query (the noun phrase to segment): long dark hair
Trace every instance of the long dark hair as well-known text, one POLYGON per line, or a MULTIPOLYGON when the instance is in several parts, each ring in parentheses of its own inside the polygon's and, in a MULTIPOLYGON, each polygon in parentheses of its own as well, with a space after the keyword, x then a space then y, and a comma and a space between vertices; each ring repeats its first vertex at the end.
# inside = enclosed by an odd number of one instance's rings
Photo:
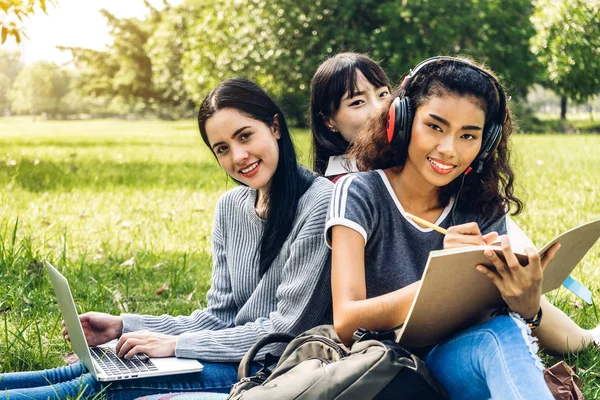
MULTIPOLYGON (((440 188, 439 199, 442 205, 447 205, 451 197, 456 195, 464 177, 464 186, 457 201, 457 209, 481 212, 489 216, 502 215, 511 210, 513 215, 519 214, 523 208, 523 203, 514 193, 514 172, 510 164, 509 139, 513 129, 510 113, 507 109, 506 119, 503 125, 501 141, 491 159, 486 161, 480 174, 472 173, 459 177, 444 187, 440 188)), ((501 114, 499 96, 493 83, 482 74, 462 63, 449 60, 440 60, 424 66, 414 77, 405 95, 409 97, 411 107, 414 112, 431 97, 440 97, 446 94, 456 94, 460 96, 472 96, 486 115, 485 122, 486 126, 492 121, 498 121, 501 114)), ((370 119, 354 141, 349 155, 357 160, 357 165, 360 170, 366 170, 404 167, 408 154, 408 148, 401 148, 388 142, 386 132, 387 107, 381 114, 370 119)), ((397 88, 390 101, 403 93, 402 88, 397 88)), ((494 76, 492 72, 480 65, 468 60, 473 64, 494 76)))
POLYGON ((390 87, 389 81, 385 73, 377 63, 365 55, 354 53, 340 53, 328 59, 319 66, 312 79, 311 86, 310 114, 313 145, 313 170, 320 174, 324 173, 330 156, 345 154, 350 144, 338 133, 334 133, 325 126, 325 119, 332 117, 339 109, 342 97, 348 92, 352 98, 356 91, 357 71, 361 72, 368 81, 376 88, 385 86, 390 87))
POLYGON ((240 78, 234 78, 223 82, 206 96, 199 109, 198 116, 199 129, 204 142, 210 149, 210 145, 206 131, 206 123, 208 119, 220 110, 227 108, 234 109, 250 118, 261 121, 271 128, 276 115, 278 119, 280 138, 278 139, 279 157, 276 170, 271 180, 267 196, 267 218, 260 246, 260 263, 259 270, 261 277, 265 274, 280 251, 291 230, 296 214, 298 203, 300 198, 310 186, 315 178, 309 171, 301 167, 297 163, 295 151, 284 115, 278 106, 261 87, 250 81, 240 78))

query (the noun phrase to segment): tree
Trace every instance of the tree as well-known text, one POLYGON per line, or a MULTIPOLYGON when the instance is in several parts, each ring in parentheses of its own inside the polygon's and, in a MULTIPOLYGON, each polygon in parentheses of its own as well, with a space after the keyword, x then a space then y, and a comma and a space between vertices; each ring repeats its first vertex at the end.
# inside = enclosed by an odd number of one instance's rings
POLYGON ((113 88, 128 104, 132 104, 138 99, 149 101, 153 98, 152 81, 152 69, 150 60, 145 51, 144 47, 149 37, 149 33, 137 18, 128 18, 120 19, 115 17, 105 9, 99 12, 106 17, 108 21, 110 33, 114 40, 111 48, 111 52, 119 67, 116 71, 113 78, 113 88))
POLYGON ((568 98, 580 104, 600 92, 600 0, 569 0, 558 2, 551 0, 535 0, 536 10, 533 20, 537 30, 537 34, 532 41, 532 50, 537 56, 540 63, 546 67, 542 74, 542 82, 561 96, 561 119, 566 119, 567 103, 568 98))
POLYGON ((24 65, 19 60, 20 56, 20 52, 11 52, 0 49, 0 115, 4 114, 9 107, 10 102, 8 96, 8 94, 17 75, 24 65))
POLYGON ((12 100, 11 109, 16 112, 35 115, 39 115, 45 113, 52 118, 62 113, 62 99, 69 91, 69 81, 67 73, 59 68, 55 63, 47 62, 36 62, 22 69, 17 76, 9 96, 12 100))
POLYGON ((537 61, 529 50, 529 40, 536 33, 529 17, 534 13, 530 0, 462 0, 451 2, 444 0, 408 0, 401 2, 395 1, 387 2, 380 12, 390 17, 382 28, 382 41, 378 53, 389 60, 385 65, 394 81, 407 73, 409 69, 424 59, 436 55, 466 55, 486 64, 500 76, 512 95, 525 96, 529 87, 535 82, 537 61))
POLYGON ((171 119, 191 115, 195 107, 185 87, 183 74, 182 61, 184 50, 183 38, 187 35, 183 16, 167 5, 161 13, 161 17, 156 24, 152 34, 146 44, 146 52, 151 62, 153 91, 156 99, 155 106, 157 115, 162 118, 171 119))
POLYGON ((9 35, 14 37, 17 43, 20 43, 23 32, 22 26, 19 26, 16 20, 22 22, 24 18, 28 17, 33 14, 37 8, 41 9, 45 14, 47 9, 47 4, 55 4, 55 0, 0 0, 0 12, 5 15, 5 20, 0 20, 1 43, 4 44, 9 35))
POLYGON ((82 97, 90 96, 103 97, 115 103, 120 112, 137 112, 142 111, 154 101, 155 93, 152 86, 152 69, 151 62, 145 51, 145 46, 152 28, 146 23, 135 18, 129 18, 119 19, 106 10, 101 10, 100 13, 107 18, 110 33, 113 38, 113 42, 106 51, 99 51, 85 48, 65 47, 59 47, 63 50, 71 51, 74 64, 78 70, 78 77, 74 85, 75 89, 79 91, 82 97))
POLYGON ((187 90, 195 101, 199 102, 209 90, 225 78, 240 75, 255 80, 279 99, 288 115, 301 122, 307 109, 310 80, 319 64, 327 57, 340 51, 355 51, 367 53, 381 62, 393 82, 398 81, 419 61, 438 54, 467 54, 485 62, 509 83, 511 94, 524 95, 536 76, 537 59, 529 52, 529 41, 535 32, 529 18, 533 11, 530 0, 461 0, 454 2, 443 0, 271 0, 237 1, 233 0, 195 1, 188 0, 180 8, 180 13, 185 16, 187 30, 182 61, 187 90))

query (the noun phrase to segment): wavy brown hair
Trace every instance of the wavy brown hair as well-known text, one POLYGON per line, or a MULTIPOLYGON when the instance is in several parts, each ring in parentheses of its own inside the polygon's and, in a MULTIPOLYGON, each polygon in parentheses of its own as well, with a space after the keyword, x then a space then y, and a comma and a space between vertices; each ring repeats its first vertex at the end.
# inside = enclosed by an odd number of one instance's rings
MULTIPOLYGON (((509 140, 513 129, 510 113, 507 108, 500 142, 497 149, 490 159, 485 163, 480 174, 473 173, 462 175, 447 185, 440 188, 439 195, 440 204, 447 205, 451 197, 456 196, 464 177, 464 186, 460 191, 456 206, 458 210, 480 212, 491 216, 502 215, 509 211, 515 216, 523 210, 524 204, 514 193, 515 174, 510 164, 509 140)), ((390 104, 396 96, 408 96, 411 109, 415 111, 432 97, 441 97, 447 94, 473 97, 478 105, 485 113, 485 126, 493 122, 499 122, 503 113, 500 109, 500 100, 496 87, 488 77, 463 63, 449 60, 439 60, 426 65, 416 74, 406 92, 401 88, 396 89, 395 94, 391 97, 390 104)), ((380 114, 370 119, 353 142, 349 154, 350 158, 356 159, 358 168, 363 171, 368 170, 394 168, 401 170, 405 165, 409 150, 388 142, 386 130, 387 108, 380 114)), ((496 77, 491 71, 468 59, 468 61, 496 77)))

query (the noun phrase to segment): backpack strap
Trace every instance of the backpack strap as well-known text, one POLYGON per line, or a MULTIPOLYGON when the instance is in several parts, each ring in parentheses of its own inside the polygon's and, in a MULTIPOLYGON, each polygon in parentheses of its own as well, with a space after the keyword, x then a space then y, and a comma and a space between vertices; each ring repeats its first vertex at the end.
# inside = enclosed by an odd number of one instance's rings
POLYGON ((386 340, 395 340, 395 331, 403 326, 401 325, 389 330, 380 332, 368 330, 364 328, 358 328, 354 333, 352 339, 356 342, 360 342, 366 340, 377 340, 381 341, 386 340))
MULTIPOLYGON (((238 380, 249 377, 251 372, 251 365, 259 351, 264 347, 274 343, 290 343, 295 337, 294 335, 287 333, 272 333, 262 338, 249 349, 241 361, 238 368, 238 380)), ((265 362, 265 368, 268 366, 265 362)))

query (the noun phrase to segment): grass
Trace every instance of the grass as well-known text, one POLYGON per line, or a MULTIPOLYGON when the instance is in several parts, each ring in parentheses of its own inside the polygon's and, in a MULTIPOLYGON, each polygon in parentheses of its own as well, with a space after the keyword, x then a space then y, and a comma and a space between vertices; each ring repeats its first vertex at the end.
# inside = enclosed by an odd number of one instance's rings
MULTIPOLYGON (((38 261, 47 258, 70 280, 78 308, 82 311, 186 314, 206 305, 205 295, 210 285, 211 256, 210 235, 214 206, 220 195, 233 187, 202 142, 193 121, 166 122, 154 121, 95 121, 35 122, 28 118, 0 118, 0 307, 0 372, 30 370, 64 365, 63 357, 71 350, 59 334, 60 316, 49 281, 38 261), (167 291, 159 295, 154 292, 166 282, 170 283, 167 291)), ((513 145, 519 181, 519 194, 526 198, 526 211, 515 219, 539 247, 566 229, 600 216, 600 135, 543 135, 516 136, 513 145)), ((600 398, 600 355, 597 350, 567 359, 570 365, 575 365, 583 379, 586 398, 600 398)), ((594 327, 600 320, 596 307, 580 306, 570 293, 562 288, 549 297, 583 327, 594 327)), ((573 275, 589 287, 597 299, 600 291, 600 245, 596 244, 573 275)), ((301 161, 308 162, 309 139, 306 131, 297 131, 295 137, 301 161)), ((548 365, 558 358, 544 357, 548 365)))

